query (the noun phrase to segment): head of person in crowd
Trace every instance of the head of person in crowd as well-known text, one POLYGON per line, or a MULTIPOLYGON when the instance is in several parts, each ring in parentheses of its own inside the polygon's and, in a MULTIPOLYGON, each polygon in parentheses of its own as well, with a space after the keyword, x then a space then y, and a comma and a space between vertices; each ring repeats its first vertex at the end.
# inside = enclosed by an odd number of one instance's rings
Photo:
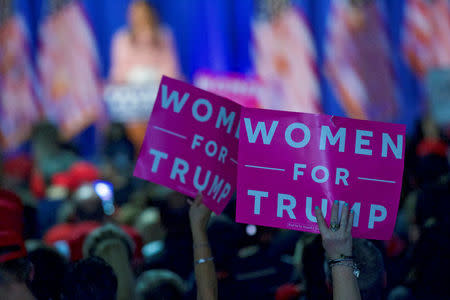
POLYGON ((106 224, 90 233, 84 242, 83 247, 83 256, 85 257, 98 256, 105 260, 113 269, 117 277, 118 282, 117 299, 131 299, 134 294, 134 276, 131 264, 131 260, 133 256, 135 245, 129 236, 120 228, 112 224, 106 224))
POLYGON ((450 218, 448 214, 450 202, 448 200, 448 196, 450 193, 450 176, 443 176, 434 183, 425 185, 419 190, 410 193, 406 199, 404 208, 408 221, 409 241, 414 244, 419 240, 422 230, 432 224, 436 223, 442 226, 450 226, 450 218))
POLYGON ((0 299, 5 300, 14 300, 18 299, 25 300, 31 300, 35 299, 30 291, 24 282, 18 281, 11 275, 7 273, 0 270, 0 299))
MULTIPOLYGON (((383 258, 381 251, 371 242, 369 240, 361 239, 353 239, 353 250, 354 262, 357 266, 360 272, 357 280, 362 300, 377 300, 384 299, 384 295, 386 286, 386 276, 383 258)), ((327 282, 330 286, 332 285, 331 276, 331 271, 328 267, 328 263, 324 263, 324 267, 326 274, 327 282)))
POLYGON ((303 257, 303 253, 306 245, 310 244, 316 237, 316 235, 308 233, 303 233, 301 237, 297 241, 293 257, 293 262, 295 266, 295 273, 297 274, 297 278, 304 290, 305 281, 304 274, 303 257))
POLYGON ((301 264, 302 276, 304 280, 305 294, 307 299, 331 299, 331 295, 330 288, 327 284, 326 276, 324 268, 325 254, 320 236, 319 235, 315 235, 310 238, 305 238, 304 241, 302 253, 301 264))
POLYGON ((450 218, 448 212, 450 209, 450 203, 449 199, 450 191, 450 182, 448 177, 432 184, 424 186, 418 194, 415 209, 415 223, 421 228, 430 223, 437 223, 448 226, 450 218))
POLYGON ((32 265, 27 257, 27 252, 25 248, 24 242, 22 237, 17 234, 13 232, 0 232, 0 270, 11 275, 16 281, 27 283, 32 279, 32 265))
POLYGON ((159 19, 157 14, 153 7, 145 0, 137 0, 132 2, 129 8, 128 15, 128 21, 130 28, 131 35, 134 40, 139 43, 151 43, 158 44, 159 42, 158 32, 159 26, 159 19))
POLYGON ((60 136, 57 127, 52 124, 48 122, 42 122, 34 126, 31 139, 32 147, 35 159, 39 160, 44 157, 46 157, 52 154, 57 151, 58 145, 60 141, 60 136))
POLYGON ((47 122, 42 122, 34 127, 31 140, 32 150, 35 166, 32 182, 39 179, 43 181, 44 185, 49 183, 51 181, 51 177, 56 173, 63 172, 69 169, 78 159, 78 158, 74 150, 70 149, 63 144, 58 130, 56 126, 47 122))
POLYGON ((67 300, 83 300, 87 299, 96 300, 117 300, 117 278, 112 267, 101 258, 97 257, 88 257, 77 262, 70 268, 65 280, 63 292, 63 298, 67 300))
POLYGON ((24 235, 23 234, 24 228, 24 206, 19 196, 12 191, 0 188, 0 232, 12 232, 16 233, 20 236, 24 235))
POLYGON ((33 299, 29 291, 28 286, 32 279, 33 273, 33 266, 28 258, 23 239, 21 236, 14 232, 2 231, 0 229, 0 277, 3 277, 4 283, 0 282, 0 295, 5 295, 5 299, 33 299), (9 294, 12 298, 7 298, 9 294))
POLYGON ((186 289, 185 284, 181 278, 176 274, 168 270, 163 270, 157 269, 144 272, 138 277, 136 287, 136 300, 182 300, 186 289))
POLYGON ((49 299, 56 300, 61 299, 62 289, 63 291, 64 278, 69 266, 68 261, 57 251, 53 248, 41 244, 33 248, 35 249, 30 249, 28 256, 30 261, 33 265, 33 279, 30 285, 31 290, 37 299, 49 299))
POLYGON ((425 225, 419 240, 413 249, 412 266, 406 283, 412 288, 412 292, 416 299, 446 299, 450 294, 450 286, 448 280, 448 276, 446 272, 450 267, 450 242, 448 237, 450 236, 450 228, 437 223, 430 223, 425 225))
POLYGON ((75 205, 75 212, 76 216, 79 221, 94 221, 103 222, 105 217, 102 201, 95 191, 93 184, 87 183, 80 186, 75 192, 73 196, 73 201, 75 205))
POLYGON ((186 196, 174 191, 172 191, 167 195, 166 200, 162 203, 161 210, 161 220, 164 227, 169 235, 190 235, 190 228, 185 224, 189 224, 189 207, 186 202, 186 196))
POLYGON ((144 244, 156 241, 164 240, 166 233, 166 231, 161 222, 161 216, 159 208, 154 207, 147 208, 139 215, 134 224, 134 226, 140 234, 142 236, 144 244))
POLYGON ((219 279, 225 279, 231 275, 233 271, 232 269, 239 250, 239 233, 240 233, 238 225, 227 217, 222 215, 211 217, 207 231, 212 253, 215 259, 215 267, 219 279))
POLYGON ((0 160, 0 186, 10 188, 25 187, 30 177, 32 169, 33 163, 29 155, 25 154, 19 154, 11 157, 5 158, 3 164, 0 160))
POLYGON ((24 228, 24 216, 22 203, 19 197, 10 191, 0 189, 0 269, 1 271, 10 275, 18 282, 29 282, 31 279, 32 266, 27 257, 27 252, 25 246, 23 234, 24 228))
POLYGON ((103 174, 108 178, 113 179, 118 176, 123 175, 129 175, 128 173, 132 167, 132 163, 134 158, 135 148, 134 150, 133 145, 127 137, 126 134, 126 130, 123 124, 119 123, 112 123, 107 133, 104 150, 105 158, 106 165, 104 167, 103 174))
POLYGON ((432 183, 438 180, 442 176, 449 173, 450 170, 448 161, 446 156, 432 153, 434 154, 430 154, 418 158, 415 174, 418 187, 423 185, 432 183))
POLYGON ((270 247, 275 237, 279 232, 279 229, 277 228, 261 226, 258 226, 256 232, 255 237, 259 246, 263 248, 266 248, 270 247))
POLYGON ((383 258, 381 251, 370 241, 363 239, 353 239, 353 256, 355 257, 354 261, 357 265, 360 271, 360 274, 358 278, 358 284, 361 294, 362 300, 378 300, 383 299, 386 285, 386 276, 383 258))
POLYGON ((120 206, 120 210, 118 210, 114 217, 116 221, 122 224, 133 226, 136 222, 147 206, 147 195, 143 190, 139 190, 132 193, 126 198, 126 202, 120 206))

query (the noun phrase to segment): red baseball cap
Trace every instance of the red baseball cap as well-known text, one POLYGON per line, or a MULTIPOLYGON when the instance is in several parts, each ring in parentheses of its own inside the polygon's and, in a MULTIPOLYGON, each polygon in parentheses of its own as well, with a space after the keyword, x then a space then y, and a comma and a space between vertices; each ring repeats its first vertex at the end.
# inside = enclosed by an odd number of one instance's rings
POLYGON ((69 171, 70 176, 72 181, 72 190, 74 190, 80 186, 82 184, 88 182, 92 182, 98 180, 100 177, 100 173, 98 169, 92 164, 87 162, 82 161, 73 164, 69 171))
POLYGON ((35 169, 35 170, 32 171, 32 174, 30 180, 30 189, 32 193, 36 198, 41 199, 45 197, 46 184, 45 183, 43 176, 39 171, 35 169))
POLYGON ((301 296, 301 292, 300 288, 296 285, 288 283, 283 285, 278 288, 275 295, 275 299, 278 300, 287 300, 296 299, 301 296))
POLYGON ((3 166, 4 170, 4 172, 10 176, 17 177, 15 178, 25 179, 29 177, 30 176, 33 164, 30 158, 26 155, 20 155, 13 158, 11 158, 5 161, 3 166))
POLYGON ((442 141, 438 139, 432 139, 429 138, 422 140, 418 145, 416 149, 416 154, 421 157, 432 154, 438 155, 444 157, 446 157, 447 153, 447 148, 448 146, 442 141))
POLYGON ((57 173, 53 175, 51 181, 53 186, 58 186, 69 189, 73 186, 73 181, 69 173, 67 172, 60 172, 62 173, 57 173))
POLYGON ((27 253, 22 236, 15 232, 11 231, 0 231, 0 263, 4 263, 4 262, 27 256, 27 253))
POLYGON ((19 197, 11 191, 0 189, 0 232, 14 232, 21 236, 22 236, 24 223, 23 216, 23 205, 19 197))

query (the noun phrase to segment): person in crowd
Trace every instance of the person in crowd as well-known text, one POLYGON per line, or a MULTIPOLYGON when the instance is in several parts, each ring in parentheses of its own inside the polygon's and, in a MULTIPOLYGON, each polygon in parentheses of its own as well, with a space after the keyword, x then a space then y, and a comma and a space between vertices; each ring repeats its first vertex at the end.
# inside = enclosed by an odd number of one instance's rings
POLYGON ((96 229, 89 234, 83 244, 83 254, 85 258, 95 256, 104 259, 113 269, 117 277, 118 286, 117 291, 117 299, 120 300, 132 299, 134 294, 134 276, 131 263, 134 253, 134 244, 130 237, 121 229, 117 226, 112 224, 107 224, 96 229))
MULTIPOLYGON (((52 246, 57 245, 62 242, 66 243, 68 247, 68 256, 73 261, 83 258, 82 248, 84 241, 88 234, 109 220, 105 214, 102 201, 96 193, 92 183, 88 183, 82 185, 75 191, 71 202, 67 202, 66 205, 68 208, 68 222, 58 224, 53 227, 44 235, 43 239, 45 243, 52 246)), ((129 226, 118 224, 133 240, 135 245, 134 252, 134 258, 140 260, 142 256, 141 252, 142 246, 142 239, 135 229, 129 226)))
MULTIPOLYGON (((221 215, 215 215, 211 217, 207 227, 207 234, 209 243, 214 262, 217 280, 218 299, 234 299, 245 298, 245 296, 240 288, 236 279, 236 268, 237 263, 236 259, 238 254, 239 245, 242 235, 238 224, 235 223, 222 213, 221 215)), ((197 299, 197 286, 195 280, 195 276, 191 276, 188 280, 188 289, 186 295, 186 299, 197 299)))
MULTIPOLYGON (((118 31, 115 35, 112 42, 110 80, 116 84, 132 84, 136 85, 149 84, 153 84, 158 85, 162 75, 170 76, 175 78, 179 77, 178 64, 172 37, 169 29, 161 26, 156 12, 147 1, 140 0, 131 2, 128 12, 128 28, 118 31)), ((137 150, 139 149, 145 133, 146 126, 146 122, 131 122, 126 125, 127 134, 137 150)))
POLYGON ((70 269, 66 277, 63 292, 63 299, 68 300, 84 300, 88 299, 93 300, 117 300, 117 286, 118 288, 117 278, 112 267, 99 257, 90 257, 81 260, 73 265, 70 269))
POLYGON ((171 191, 160 204, 161 222, 165 232, 165 237, 160 250, 145 258, 144 270, 157 269, 167 269, 172 271, 181 276, 185 281, 189 278, 193 270, 192 261, 193 250, 192 249, 192 238, 191 231, 189 227, 189 209, 184 196, 177 192, 171 191), (183 251, 178 250, 183 248, 183 251))
POLYGON ((0 270, 0 300, 14 300, 18 299, 25 300, 31 300, 35 299, 30 291, 27 287, 25 283, 19 281, 11 275, 0 270))
POLYGON ((352 249, 352 238, 351 231, 353 226, 354 212, 349 210, 347 202, 343 205, 341 219, 338 221, 339 201, 334 201, 331 213, 330 226, 328 226, 319 207, 315 207, 315 214, 322 239, 322 242, 331 272, 333 295, 333 300, 357 300, 361 299, 357 278, 360 272, 354 261, 352 249))
POLYGON ((33 267, 29 260, 27 256, 27 252, 25 248, 23 239, 18 235, 11 232, 0 232, 0 271, 8 274, 18 282, 21 282, 27 284, 31 282, 33 273, 33 267))
POLYGON ((34 299, 28 287, 33 278, 33 267, 27 256, 28 254, 25 246, 23 234, 24 226, 24 219, 23 206, 19 197, 15 194, 9 191, 0 188, 0 299, 34 299))
POLYGON ((137 84, 155 81, 159 82, 160 78, 164 74, 171 77, 176 77, 179 75, 178 70, 178 65, 171 35, 168 29, 161 26, 156 12, 147 1, 140 0, 131 2, 128 12, 128 28, 124 30, 123 29, 116 33, 112 45, 112 65, 110 75, 111 81, 117 83, 132 83, 137 84))
POLYGON ((449 183, 450 176, 442 176, 437 183, 425 185, 411 201, 413 206, 410 218, 410 231, 415 234, 411 234, 411 254, 408 263, 408 273, 405 277, 402 283, 392 290, 388 298, 389 300, 432 299, 443 299, 450 295, 449 285, 447 283, 448 279, 436 270, 444 269, 450 267, 450 260, 448 256, 450 249, 450 241, 448 237, 450 236, 450 219, 448 215, 449 207, 448 196, 450 192, 449 183))
MULTIPOLYGON (((385 299, 386 276, 383 258, 381 252, 371 241, 363 239, 353 239, 352 251, 354 258, 354 264, 358 269, 359 275, 357 279, 358 286, 361 294, 361 299, 366 300, 378 300, 385 299)), ((329 267, 327 273, 327 278, 330 278, 331 274, 329 267)))
POLYGON ((114 200, 119 205, 126 205, 129 201, 129 196, 135 193, 134 187, 132 185, 132 175, 134 168, 133 162, 135 157, 135 153, 139 150, 140 146, 136 149, 126 135, 126 129, 124 124, 112 123, 107 130, 102 153, 101 162, 102 178, 105 180, 110 182, 114 187, 114 200))
POLYGON ((403 284, 398 286, 391 291, 388 297, 389 300, 411 300, 434 299, 447 299, 450 294, 450 287, 448 283, 448 276, 438 271, 450 267, 450 260, 448 256, 450 252, 450 244, 448 236, 450 236, 450 231, 448 226, 442 226, 435 223, 429 224, 424 228, 419 240, 418 240, 413 249, 410 271, 403 284))
POLYGON ((28 257, 33 266, 33 280, 31 281, 30 288, 34 296, 39 300, 57 300, 61 299, 62 291, 64 282, 63 281, 68 270, 69 264, 66 258, 59 253, 56 249, 49 247, 42 243, 39 243, 34 249, 30 249, 28 253, 28 257))
POLYGON ((155 242, 160 242, 165 239, 166 232, 161 223, 161 217, 160 210, 155 207, 149 207, 142 211, 136 220, 134 224, 134 228, 139 232, 143 239, 144 244, 155 242))
MULTIPOLYGON (((129 175, 129 171, 133 167, 132 163, 134 159, 135 150, 132 143, 128 139, 126 136, 125 127, 120 123, 112 123, 109 127, 105 137, 104 146, 104 151, 102 159, 104 160, 104 162, 108 167, 113 169, 121 174, 126 173, 124 174, 129 175)), ((112 172, 107 170, 104 171, 104 175, 112 172)))
POLYGON ((325 253, 320 236, 311 234, 306 234, 301 240, 301 244, 298 249, 300 257, 298 266, 300 273, 300 286, 301 294, 307 299, 332 299, 332 294, 326 280, 326 275, 324 267, 324 261, 326 261, 325 253))
POLYGON ((211 212, 202 202, 203 198, 202 194, 200 192, 194 200, 187 200, 190 206, 189 213, 189 219, 192 232, 194 255, 194 267, 197 286, 197 300, 213 300, 218 299, 217 278, 213 257, 207 235, 207 227, 211 212))
MULTIPOLYGON (((300 256, 298 268, 300 275, 300 284, 296 287, 302 299, 336 299, 332 291, 336 288, 332 278, 332 273, 333 263, 328 263, 330 257, 322 246, 322 240, 321 236, 311 234, 307 234, 299 240, 296 255, 300 256)), ((353 258, 347 258, 340 262, 353 271, 354 276, 357 277, 357 284, 361 294, 361 299, 365 300, 378 299, 384 299, 385 279, 385 275, 383 257, 379 249, 370 241, 363 239, 352 239, 352 250, 347 253, 352 253, 353 258)), ((328 251, 332 253, 332 249, 328 251)))
POLYGON ((27 257, 27 251, 25 247, 23 234, 24 228, 24 209, 20 198, 15 193, 0 188, 0 270, 12 276, 16 281, 28 283, 31 279, 32 273, 32 266, 27 257))
MULTIPOLYGON (((353 215, 346 206, 342 206, 342 215, 339 220, 337 204, 333 204, 329 224, 326 223, 319 209, 315 211, 321 235, 259 227, 246 234, 246 225, 235 224, 225 211, 236 211, 232 202, 221 216, 210 216, 211 212, 202 203, 201 195, 187 203, 183 195, 173 192, 158 192, 159 186, 151 184, 135 184, 121 203, 116 202, 116 215, 106 216, 101 200, 96 194, 92 181, 104 176, 83 162, 67 164, 67 169, 49 165, 43 183, 45 199, 60 201, 61 207, 48 206, 41 217, 36 229, 40 233, 57 222, 43 237, 48 246, 31 247, 30 234, 24 234, 27 230, 24 220, 32 224, 33 217, 25 216, 23 200, 12 193, 0 189, 0 299, 165 299, 245 299, 249 298, 287 300, 334 299, 381 299, 396 300, 446 299, 450 293, 447 277, 439 271, 450 268, 449 251, 450 224, 448 201, 450 177, 447 153, 449 148, 424 142, 419 141, 411 146, 406 166, 405 179, 394 236, 390 241, 371 241, 352 238, 351 227, 353 215), (141 268, 137 256, 144 254, 146 259, 145 267, 141 268), (148 247, 141 250, 142 242, 137 231, 142 232, 148 247), (288 260, 297 241, 296 256, 293 263, 288 260), (58 210, 64 217, 58 221, 54 216, 58 210), (294 264, 298 266, 298 275, 291 272, 294 264), (68 259, 79 262, 68 266, 68 259)), ((14 191, 27 194, 28 181, 34 177, 23 173, 20 180, 4 180, 14 191)), ((125 150, 129 162, 129 146, 117 149, 117 158, 125 150)), ((43 146, 39 156, 49 159, 43 146)), ((8 173, 16 168, 6 165, 8 173)), ((40 204, 44 198, 37 197, 40 204)), ((38 215, 42 207, 38 206, 38 215)))
POLYGON ((184 296, 186 288, 185 284, 181 278, 176 274, 168 270, 150 270, 141 274, 137 280, 136 287, 136 300, 182 300, 184 296))
POLYGON ((222 213, 221 215, 214 215, 209 222, 207 230, 208 238, 214 260, 218 284, 218 295, 219 299, 235 299, 239 297, 238 287, 236 279, 236 259, 238 254, 240 237, 243 235, 239 230, 239 226, 222 213))
POLYGON ((237 286, 244 298, 255 297, 262 299, 273 299, 276 289, 281 285, 287 282, 291 277, 294 269, 291 263, 283 260, 282 256, 282 252, 279 247, 282 243, 276 245, 275 240, 279 241, 280 230, 268 227, 259 226, 255 228, 254 235, 249 235, 244 239, 249 241, 250 245, 240 249, 237 256, 235 264, 235 275, 237 286))
MULTIPOLYGON (((79 158, 75 152, 70 149, 64 148, 58 130, 53 124, 47 122, 43 122, 36 125, 34 128, 31 140, 32 151, 34 163, 34 177, 41 177, 39 178, 34 178, 35 181, 40 180, 44 180, 44 184, 50 182, 51 178, 54 174, 68 170, 72 164, 76 162, 79 158)), ((35 196, 44 196, 44 194, 39 195, 39 193, 35 196)), ((45 192, 45 188, 44 190, 41 192, 45 192)))

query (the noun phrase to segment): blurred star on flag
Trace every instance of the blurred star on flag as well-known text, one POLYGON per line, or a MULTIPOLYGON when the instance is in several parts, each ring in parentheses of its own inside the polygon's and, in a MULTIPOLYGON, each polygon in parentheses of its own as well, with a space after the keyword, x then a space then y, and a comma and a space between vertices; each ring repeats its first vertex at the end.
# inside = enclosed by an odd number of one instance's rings
POLYGON ((101 92, 99 73, 99 62, 94 37, 79 1, 53 0, 47 2, 48 14, 44 17, 39 30, 38 68, 43 92, 43 105, 46 116, 59 126, 63 138, 70 139, 98 119, 102 111, 101 92))
POLYGON ((271 91, 260 100, 264 108, 276 109, 300 112, 317 113, 321 111, 320 98, 320 88, 317 75, 316 52, 311 34, 311 30, 300 8, 293 5, 286 1, 260 1, 259 14, 253 25, 254 55, 255 69, 258 76, 271 91))
POLYGON ((2 148, 7 151, 16 148, 29 137, 34 122, 39 119, 40 114, 37 106, 36 91, 36 82, 30 58, 29 43, 29 38, 23 18, 20 14, 14 12, 12 6, 12 2, 2 2, 0 6, 1 13, 0 20, 0 144, 2 148))
POLYGON ((335 94, 347 115, 352 118, 365 119, 380 121, 393 121, 398 113, 398 105, 396 98, 398 92, 395 79, 383 12, 379 1, 360 1, 351 3, 355 1, 331 1, 330 15, 327 22, 327 34, 325 48, 325 74, 335 94))

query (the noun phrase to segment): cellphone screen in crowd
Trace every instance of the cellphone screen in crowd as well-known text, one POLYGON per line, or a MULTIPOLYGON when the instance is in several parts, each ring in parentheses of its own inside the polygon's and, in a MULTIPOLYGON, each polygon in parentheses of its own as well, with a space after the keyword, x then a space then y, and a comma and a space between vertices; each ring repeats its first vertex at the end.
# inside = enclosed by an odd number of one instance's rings
POLYGON ((115 212, 114 201, 114 191, 112 183, 105 181, 99 181, 101 180, 94 182, 94 189, 96 193, 100 198, 102 201, 104 211, 106 215, 111 215, 115 212))

